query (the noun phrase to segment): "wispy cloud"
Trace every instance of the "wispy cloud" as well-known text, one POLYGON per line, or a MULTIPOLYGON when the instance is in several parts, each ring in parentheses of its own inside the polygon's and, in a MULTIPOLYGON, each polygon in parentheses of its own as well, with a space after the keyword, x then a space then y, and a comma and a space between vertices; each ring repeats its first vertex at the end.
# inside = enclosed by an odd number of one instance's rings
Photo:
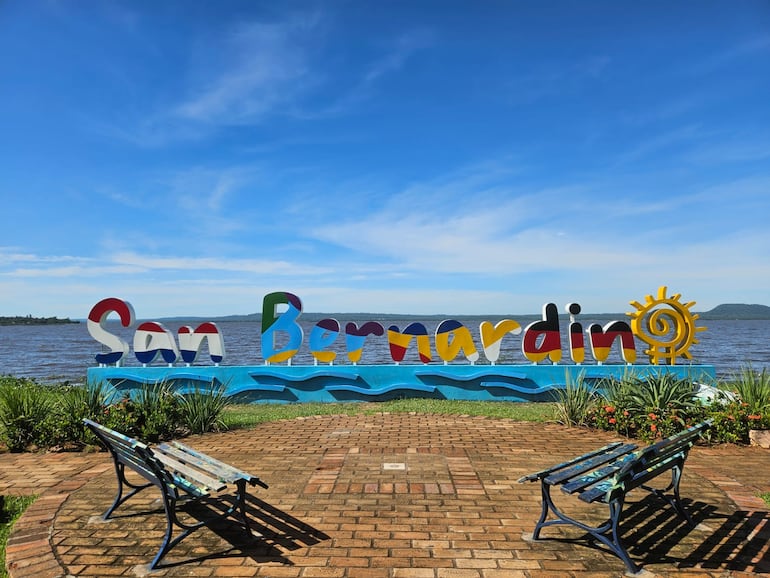
POLYGON ((276 23, 252 22, 239 24, 221 39, 213 39, 214 45, 206 48, 217 52, 217 56, 205 64, 193 62, 193 66, 203 68, 194 74, 196 78, 190 90, 190 96, 178 105, 174 112, 178 117, 205 123, 232 124, 255 123, 268 114, 285 112, 313 81, 307 43, 310 32, 319 24, 316 15, 295 16, 285 21, 276 23))
POLYGON ((206 258, 170 257, 159 257, 143 255, 132 253, 122 253, 112 257, 116 263, 138 267, 148 270, 189 271, 202 271, 206 272, 225 271, 263 275, 298 276, 307 275, 321 275, 330 273, 330 269, 326 267, 309 265, 282 260, 206 258))
POLYGON ((562 97, 566 94, 576 94, 600 79, 612 69, 613 63, 612 58, 606 55, 597 55, 567 64, 560 62, 549 65, 540 64, 538 68, 530 71, 523 69, 506 82, 508 102, 518 105, 527 105, 535 103, 543 99, 562 97))
POLYGON ((407 30, 394 38, 380 40, 375 50, 375 55, 360 68, 347 70, 353 81, 343 88, 334 90, 331 104, 321 108, 298 111, 299 116, 306 118, 321 118, 346 114, 355 111, 365 103, 374 101, 389 77, 394 77, 408 65, 409 61, 422 51, 427 50, 436 42, 436 35, 432 30, 425 28, 407 30))
POLYGON ((667 150, 675 148, 680 152, 683 145, 692 143, 707 136, 704 128, 696 124, 692 124, 666 130, 652 135, 646 139, 636 142, 628 149, 619 153, 616 158, 616 164, 620 165, 634 163, 652 156, 656 156, 667 150))
POLYGON ((756 57, 756 54, 767 53, 770 58, 770 34, 764 34, 747 38, 740 42, 716 52, 706 55, 700 62, 693 64, 692 62, 688 68, 689 74, 696 76, 713 73, 716 70, 729 66, 735 65, 737 61, 750 57, 756 57))
POLYGON ((388 44, 384 54, 369 64, 362 78, 361 86, 367 86, 377 81, 388 74, 399 71, 406 63, 408 59, 418 51, 429 47, 435 40, 434 33, 426 29, 417 29, 403 33, 388 44))

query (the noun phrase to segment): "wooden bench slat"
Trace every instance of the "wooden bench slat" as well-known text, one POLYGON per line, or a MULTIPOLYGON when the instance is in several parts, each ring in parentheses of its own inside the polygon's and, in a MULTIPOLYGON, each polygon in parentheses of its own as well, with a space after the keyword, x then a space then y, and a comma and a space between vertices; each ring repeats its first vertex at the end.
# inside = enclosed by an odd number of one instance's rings
POLYGON ((534 481, 545 477, 554 472, 568 467, 583 460, 599 454, 605 453, 607 451, 618 446, 622 445, 623 442, 613 442, 596 450, 587 453, 567 461, 548 468, 522 477, 517 480, 520 484, 527 481, 534 481))
POLYGON ((593 456, 568 468, 550 475, 546 477, 545 482, 551 485, 557 485, 577 476, 579 476, 595 468, 631 453, 638 447, 636 444, 622 444, 604 453, 593 456))
MULTIPOLYGON (((258 485, 268 490, 269 486, 259 478, 251 474, 196 450, 177 441, 172 441, 170 444, 181 451, 204 461, 215 465, 232 478, 230 481, 236 481, 240 479, 246 480, 250 485, 258 485)), ((168 444, 163 444, 163 446, 168 446, 168 444)))
POLYGON ((188 463, 216 477, 224 482, 231 483, 239 479, 248 479, 249 475, 239 471, 218 460, 208 457, 204 458, 203 455, 196 452, 190 451, 192 449, 180 444, 161 444, 155 451, 156 455, 159 451, 165 454, 171 456, 183 463, 188 463))
POLYGON ((561 489, 566 493, 571 494, 584 491, 587 488, 618 473, 625 465, 628 462, 636 458, 636 451, 622 456, 611 463, 603 467, 595 469, 586 475, 571 479, 562 484, 561 489))
POLYGON ((175 474, 174 478, 181 476, 190 483, 197 486, 200 491, 207 492, 208 490, 221 491, 227 486, 221 481, 210 476, 205 473, 179 461, 172 457, 160 452, 153 452, 154 459, 155 458, 175 474))

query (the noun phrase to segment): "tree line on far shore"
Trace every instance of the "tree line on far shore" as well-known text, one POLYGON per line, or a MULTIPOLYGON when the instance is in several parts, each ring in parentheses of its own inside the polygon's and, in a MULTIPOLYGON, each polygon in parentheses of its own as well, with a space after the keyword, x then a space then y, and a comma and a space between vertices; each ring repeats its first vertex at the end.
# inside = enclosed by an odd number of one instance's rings
POLYGON ((0 325, 52 325, 76 323, 80 323, 79 321, 68 318, 48 317, 34 317, 30 315, 25 316, 0 316, 0 325))

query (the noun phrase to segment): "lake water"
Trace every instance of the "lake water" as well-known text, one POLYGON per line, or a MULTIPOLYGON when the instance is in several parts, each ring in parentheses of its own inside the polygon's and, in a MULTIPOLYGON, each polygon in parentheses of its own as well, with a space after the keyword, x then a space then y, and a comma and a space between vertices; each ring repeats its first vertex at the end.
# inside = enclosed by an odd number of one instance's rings
MULTIPOLYGON (((101 351, 101 345, 90 336, 85 323, 41 326, 0 326, 0 374, 33 377, 45 382, 65 380, 83 382, 88 368, 97 365, 93 357, 101 351)), ((699 321, 697 325, 709 328, 697 334, 698 343, 690 349, 693 364, 713 365, 719 377, 728 378, 750 363, 754 369, 770 368, 770 320, 729 321, 725 320, 699 321)), ((226 321, 217 323, 225 339, 226 357, 223 365, 262 365, 260 336, 262 327, 258 322, 226 321)), ((360 364, 392 364, 386 337, 368 336, 360 364)), ((366 321, 379 321, 385 328, 395 324, 402 329, 411 322, 422 321, 431 335, 441 320, 412 317, 380 319, 375 314, 368 318, 362 315, 354 318, 337 317, 344 328, 345 321, 355 321, 360 325, 366 321)), ((499 364, 524 364, 529 363, 521 354, 521 335, 505 337, 499 364)), ((495 323, 501 319, 488 316, 475 318, 459 318, 472 332, 481 357, 477 364, 486 364, 478 334, 479 322, 486 320, 495 323)), ((304 321, 305 336, 301 350, 292 360, 293 365, 313 364, 307 345, 313 322, 304 321)), ((132 343, 133 329, 125 329, 110 321, 109 330, 132 343)), ((332 349, 338 352, 338 364, 346 364, 344 339, 341 335, 332 349)), ((179 326, 186 325, 198 326, 199 321, 164 321, 164 325, 175 334, 179 326)), ((566 322, 562 321, 563 363, 568 362, 566 322)), ((637 339, 637 363, 646 363, 642 342, 637 339)), ((419 363, 415 349, 411 348, 403 363, 419 363)), ((138 367, 132 348, 123 365, 138 367)), ((620 363, 615 345, 609 362, 620 363)), ((437 355, 431 339, 435 363, 442 363, 437 355)), ((200 359, 209 359, 205 345, 200 359)), ((590 324, 590 319, 581 319, 585 328, 590 324)), ((525 326, 530 320, 517 319, 525 326)), ((686 359, 677 363, 689 363, 686 359)), ((590 350, 585 355, 590 359, 590 350)))

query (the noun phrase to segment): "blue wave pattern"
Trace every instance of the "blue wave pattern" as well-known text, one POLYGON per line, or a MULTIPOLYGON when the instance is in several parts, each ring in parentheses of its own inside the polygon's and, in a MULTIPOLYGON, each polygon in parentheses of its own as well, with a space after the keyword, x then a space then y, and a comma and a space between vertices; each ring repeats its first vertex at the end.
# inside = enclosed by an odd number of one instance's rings
POLYGON ((131 389, 163 381, 172 383, 173 387, 183 392, 210 387, 223 387, 235 401, 246 403, 332 402, 341 401, 383 401, 398 398, 423 398, 488 401, 552 401, 555 390, 580 377, 592 381, 611 376, 619 377, 631 371, 638 375, 664 372, 706 383, 715 382, 715 372, 712 366, 690 366, 609 365, 589 368, 575 365, 535 365, 487 366, 449 365, 434 367, 425 365, 292 366, 265 365, 261 366, 215 366, 190 368, 160 367, 132 368, 101 367, 88 369, 89 382, 105 381, 121 389, 131 389))

